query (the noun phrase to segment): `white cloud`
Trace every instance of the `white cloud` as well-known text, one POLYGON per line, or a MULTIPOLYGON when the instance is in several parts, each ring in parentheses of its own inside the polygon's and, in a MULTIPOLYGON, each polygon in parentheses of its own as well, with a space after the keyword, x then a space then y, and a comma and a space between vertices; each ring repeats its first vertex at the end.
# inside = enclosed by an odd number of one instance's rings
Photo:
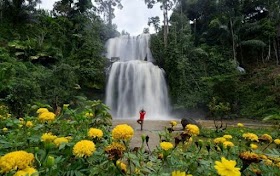
MULTIPOLYGON (((132 35, 138 35, 142 33, 144 28, 150 27, 146 24, 148 23, 148 18, 150 17, 157 16, 162 17, 162 12, 160 9, 159 4, 156 4, 152 9, 148 9, 147 6, 144 2, 144 0, 122 0, 121 2, 123 6, 123 9, 116 9, 115 12, 115 16, 117 16, 113 19, 113 23, 114 23, 118 26, 118 30, 120 33, 123 29, 132 35)), ((41 0, 42 2, 39 6, 40 8, 52 10, 54 2, 58 1, 56 0, 41 0)), ((155 32, 152 26, 149 28, 151 33, 155 32)))
POLYGON ((39 4, 39 7, 43 9, 48 9, 49 10, 53 9, 53 4, 58 0, 41 0, 41 4, 39 4))
MULTIPOLYGON (((148 9, 146 3, 145 5, 144 0, 122 0, 122 3, 124 7, 120 10, 116 8, 115 13, 116 18, 113 19, 113 23, 117 24, 118 28, 120 32, 124 30, 128 32, 132 35, 137 35, 142 33, 144 28, 150 27, 148 25, 147 26, 148 20, 149 17, 157 16, 161 17, 162 16, 162 12, 160 9, 159 5, 155 5, 152 9, 148 9)), ((153 26, 149 28, 151 33, 154 32, 153 26)))

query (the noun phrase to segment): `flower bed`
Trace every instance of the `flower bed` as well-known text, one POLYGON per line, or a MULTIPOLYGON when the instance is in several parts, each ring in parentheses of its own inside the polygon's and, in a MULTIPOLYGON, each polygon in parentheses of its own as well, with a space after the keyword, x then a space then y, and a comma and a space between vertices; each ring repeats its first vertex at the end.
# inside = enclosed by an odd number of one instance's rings
POLYGON ((142 142, 139 147, 131 148, 130 143, 135 129, 126 124, 120 124, 113 128, 110 123, 112 119, 106 106, 99 101, 92 101, 84 106, 71 109, 65 105, 60 114, 53 113, 51 109, 39 108, 36 113, 17 119, 2 112, 0 124, 0 174, 5 175, 25 176, 30 175, 126 175, 170 175, 174 176, 193 175, 225 175, 229 176, 248 175, 278 175, 280 167, 280 147, 279 130, 271 128, 253 129, 240 124, 218 132, 212 129, 199 128, 195 125, 189 123, 183 131, 174 131, 169 129, 178 126, 177 122, 171 121, 169 126, 160 133, 160 139, 156 148, 152 150, 146 150, 149 146, 149 136, 142 135, 142 142))

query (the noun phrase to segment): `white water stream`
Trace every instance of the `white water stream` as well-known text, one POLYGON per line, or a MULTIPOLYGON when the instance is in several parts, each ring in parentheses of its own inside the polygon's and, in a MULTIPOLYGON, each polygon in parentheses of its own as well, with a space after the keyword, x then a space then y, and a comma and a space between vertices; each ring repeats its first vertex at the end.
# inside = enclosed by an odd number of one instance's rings
POLYGON ((106 43, 107 51, 107 58, 119 57, 121 61, 114 62, 111 67, 106 89, 106 104, 110 107, 113 118, 139 118, 139 110, 143 108, 146 111, 146 115, 145 119, 165 119, 169 118, 170 107, 167 88, 163 70, 156 66, 152 63, 153 59, 149 46, 150 35, 146 34, 143 34, 136 37, 123 36, 111 39, 106 43))

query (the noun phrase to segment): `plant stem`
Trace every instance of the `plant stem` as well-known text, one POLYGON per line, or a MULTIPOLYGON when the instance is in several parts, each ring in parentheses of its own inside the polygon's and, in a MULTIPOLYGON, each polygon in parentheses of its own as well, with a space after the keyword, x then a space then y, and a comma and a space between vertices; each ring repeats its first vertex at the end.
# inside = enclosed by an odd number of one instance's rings
POLYGON ((273 143, 271 142, 261 151, 264 152, 264 150, 265 150, 273 143))

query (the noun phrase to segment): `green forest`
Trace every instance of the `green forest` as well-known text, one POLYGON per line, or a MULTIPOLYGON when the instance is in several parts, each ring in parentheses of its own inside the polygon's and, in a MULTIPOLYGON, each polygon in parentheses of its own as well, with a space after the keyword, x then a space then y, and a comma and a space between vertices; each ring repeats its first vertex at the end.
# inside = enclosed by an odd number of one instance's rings
MULTIPOLYGON (((154 63, 165 70, 171 102, 174 109, 201 108, 209 111, 209 116, 216 112, 226 113, 230 117, 239 117, 260 119, 269 116, 280 117, 280 111, 280 5, 279 0, 165 0, 143 0, 151 10, 155 4, 160 4, 164 21, 162 26, 158 16, 147 19, 147 24, 154 27, 156 33, 152 34, 150 45, 155 62, 154 63)), ((0 103, 9 107, 10 113, 18 117, 28 114, 32 106, 42 107, 48 105, 57 110, 65 104, 74 104, 78 97, 85 97, 92 100, 97 99, 104 100, 106 83, 106 69, 109 63, 105 55, 105 42, 110 38, 122 35, 117 30, 117 26, 112 23, 115 8, 122 8, 122 0, 96 0, 92 2, 88 0, 58 0, 51 11, 46 11, 38 8, 39 0, 0 0, 0 103)), ((145 28, 143 32, 149 32, 145 28)))

